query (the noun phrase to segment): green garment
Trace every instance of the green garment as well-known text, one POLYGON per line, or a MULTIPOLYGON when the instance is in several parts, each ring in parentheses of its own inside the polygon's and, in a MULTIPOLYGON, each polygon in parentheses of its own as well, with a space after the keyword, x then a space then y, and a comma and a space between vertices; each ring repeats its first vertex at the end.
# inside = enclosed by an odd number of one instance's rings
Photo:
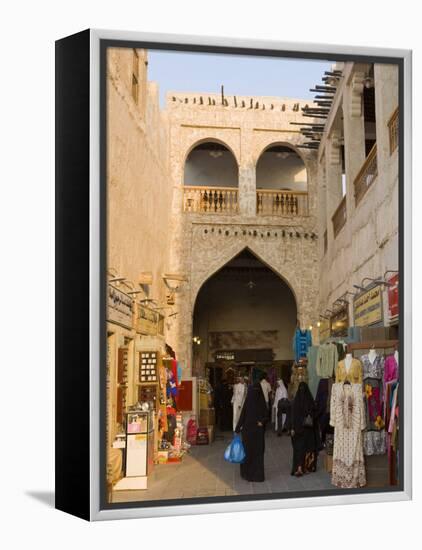
POLYGON ((316 364, 316 371, 318 376, 322 378, 328 378, 332 377, 335 369, 338 363, 338 355, 337 346, 332 343, 325 343, 320 345, 318 350, 316 364))
POLYGON ((314 398, 316 397, 317 390, 320 378, 317 374, 316 369, 316 364, 319 346, 311 346, 308 350, 307 356, 308 358, 308 366, 307 364, 309 381, 308 384, 309 388, 314 398))

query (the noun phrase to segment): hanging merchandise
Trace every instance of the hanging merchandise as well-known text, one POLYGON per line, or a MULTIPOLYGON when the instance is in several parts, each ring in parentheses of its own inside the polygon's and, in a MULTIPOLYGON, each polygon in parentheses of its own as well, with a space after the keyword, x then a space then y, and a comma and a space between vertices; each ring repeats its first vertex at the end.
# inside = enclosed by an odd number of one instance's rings
POLYGON ((344 360, 339 361, 337 366, 335 370, 335 379, 336 383, 339 383, 347 381, 353 384, 362 384, 362 366, 361 362, 357 359, 352 357, 351 354, 347 354, 344 360))
POLYGON ((312 346, 312 338, 311 331, 307 330, 308 329, 303 330, 298 327, 295 332, 293 343, 293 348, 295 355, 295 359, 297 363, 301 358, 306 358, 309 346, 312 346))
POLYGON ((196 422, 195 417, 191 417, 188 422, 187 424, 186 433, 186 439, 189 444, 194 445, 196 444, 196 440, 198 427, 196 422))
POLYGON ((290 382, 288 388, 288 396, 290 400, 293 400, 299 386, 300 382, 306 382, 308 385, 308 380, 309 380, 307 368, 305 364, 294 364, 292 368, 290 382))
POLYGON ((383 392, 384 362, 384 358, 376 353, 375 350, 370 350, 368 354, 363 355, 361 358, 363 369, 363 382, 364 398, 366 418, 366 429, 364 433, 364 451, 365 455, 377 455, 386 453, 386 440, 385 425, 383 417, 383 401, 384 397, 383 392))
POLYGON ((311 392, 314 398, 316 397, 317 390, 320 378, 319 377, 316 370, 316 365, 319 347, 320 346, 312 346, 308 349, 308 353, 307 355, 308 359, 308 363, 307 365, 309 381, 308 385, 311 392))
POLYGON ((327 342, 319 346, 317 354, 316 363, 316 371, 317 375, 321 378, 328 378, 332 377, 336 366, 338 362, 338 352, 336 344, 331 342, 327 342))
POLYGON ((363 442, 362 431, 365 427, 365 417, 361 384, 335 383, 332 388, 330 412, 330 423, 334 428, 334 442, 333 457, 332 484, 341 488, 358 488, 366 485, 366 476, 363 452, 363 442))

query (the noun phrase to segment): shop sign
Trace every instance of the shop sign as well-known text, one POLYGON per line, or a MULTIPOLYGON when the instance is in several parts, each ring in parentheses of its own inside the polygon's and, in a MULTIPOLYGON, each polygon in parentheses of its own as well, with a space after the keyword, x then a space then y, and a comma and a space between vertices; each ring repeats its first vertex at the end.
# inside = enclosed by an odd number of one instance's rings
POLYGON ((235 352, 233 351, 220 351, 215 353, 215 360, 232 361, 236 360, 235 359, 235 352))
POLYGON ((390 322, 397 320, 399 313, 399 273, 396 274, 387 280, 393 286, 388 286, 388 300, 389 314, 390 322))
POLYGON ((331 336, 336 337, 345 337, 348 335, 349 319, 348 310, 348 306, 346 306, 335 312, 335 314, 330 318, 331 330, 331 336))
POLYGON ((331 336, 331 324, 329 319, 323 319, 320 321, 319 332, 319 338, 321 342, 327 339, 331 336))
POLYGON ((360 294, 359 296, 354 299, 354 326, 365 327, 383 322, 382 297, 382 290, 381 285, 377 285, 360 294))
POLYGON ((164 331, 164 319, 162 315, 155 311, 145 306, 138 304, 137 309, 136 329, 138 333, 154 336, 155 335, 163 335, 164 331))
POLYGON ((108 285, 108 298, 107 317, 108 321, 115 323, 130 329, 132 328, 133 316, 133 302, 131 296, 111 285, 108 285))

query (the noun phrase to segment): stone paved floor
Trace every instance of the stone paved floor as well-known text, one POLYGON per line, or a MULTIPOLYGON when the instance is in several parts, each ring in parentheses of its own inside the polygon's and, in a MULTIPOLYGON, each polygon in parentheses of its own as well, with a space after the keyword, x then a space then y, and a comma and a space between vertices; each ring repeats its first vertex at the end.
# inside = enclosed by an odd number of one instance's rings
POLYGON ((121 502, 196 497, 206 497, 232 495, 264 494, 294 491, 302 491, 334 488, 330 482, 331 475, 324 470, 323 452, 318 459, 318 471, 300 478, 296 478, 290 475, 292 449, 290 440, 288 436, 277 437, 272 430, 268 429, 266 435, 265 468, 266 481, 262 483, 248 482, 240 478, 240 466, 224 462, 223 453, 231 438, 231 433, 227 432, 217 435, 216 441, 207 446, 191 447, 189 454, 185 455, 181 463, 173 464, 156 465, 148 479, 148 489, 143 491, 113 491, 113 502, 121 502))

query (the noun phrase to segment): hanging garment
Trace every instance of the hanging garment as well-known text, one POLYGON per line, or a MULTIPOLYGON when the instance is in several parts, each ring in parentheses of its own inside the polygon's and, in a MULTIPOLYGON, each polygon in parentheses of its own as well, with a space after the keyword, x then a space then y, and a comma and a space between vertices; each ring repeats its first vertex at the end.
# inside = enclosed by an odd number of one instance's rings
POLYGON ((309 346, 312 346, 312 337, 311 332, 307 329, 303 330, 298 327, 295 332, 293 343, 293 348, 295 355, 295 360, 298 362, 300 358, 306 358, 309 346))
POLYGON ((316 371, 317 375, 321 378, 329 378, 333 376, 333 373, 338 362, 338 355, 337 346, 332 343, 328 342, 319 346, 317 354, 316 365, 316 371))
POLYGON ((333 456, 332 485, 343 488, 358 488, 366 485, 366 477, 363 450, 363 442, 362 431, 365 427, 365 418, 361 384, 351 384, 335 383, 332 388, 330 414, 330 423, 334 428, 334 443, 333 456))
POLYGON ((363 441, 364 451, 364 455, 377 455, 386 453, 386 434, 383 410, 384 392, 383 384, 384 370, 384 358, 380 355, 376 355, 372 362, 369 355, 365 354, 361 358, 363 370, 363 381, 364 399, 366 419, 366 428, 363 441))
MULTIPOLYGON (((278 404, 281 399, 287 399, 288 395, 287 390, 283 382, 280 378, 277 383, 277 387, 274 398, 272 410, 273 412, 272 418, 274 419, 275 427, 275 431, 278 431, 279 422, 278 417, 278 404)), ((281 419, 281 430, 285 420, 285 414, 281 419)))
POLYGON ((362 384, 362 366, 361 362, 357 358, 353 358, 350 366, 348 370, 346 369, 345 360, 339 361, 339 362, 335 370, 335 379, 336 383, 341 383, 347 381, 353 384, 362 384))
POLYGON ((242 478, 248 481, 261 482, 265 481, 264 464, 264 453, 265 449, 264 428, 264 424, 267 418, 267 409, 261 386, 259 382, 255 382, 253 386, 249 387, 245 402, 240 415, 239 421, 235 429, 236 433, 241 433, 246 456, 244 461, 240 466, 240 473, 242 478))
POLYGON ((294 364, 292 368, 290 382, 288 388, 288 398, 293 401, 300 382, 308 383, 309 379, 308 374, 307 367, 302 365, 300 366, 294 364))
POLYGON ((317 373, 316 369, 316 365, 318 353, 319 346, 312 346, 308 349, 308 353, 307 355, 308 359, 308 363, 307 365, 309 381, 308 383, 311 393, 314 398, 316 397, 317 390, 320 378, 317 373))
POLYGON ((246 397, 247 389, 246 384, 240 382, 233 385, 233 395, 231 400, 233 407, 233 431, 234 431, 238 422, 244 402, 246 397))

